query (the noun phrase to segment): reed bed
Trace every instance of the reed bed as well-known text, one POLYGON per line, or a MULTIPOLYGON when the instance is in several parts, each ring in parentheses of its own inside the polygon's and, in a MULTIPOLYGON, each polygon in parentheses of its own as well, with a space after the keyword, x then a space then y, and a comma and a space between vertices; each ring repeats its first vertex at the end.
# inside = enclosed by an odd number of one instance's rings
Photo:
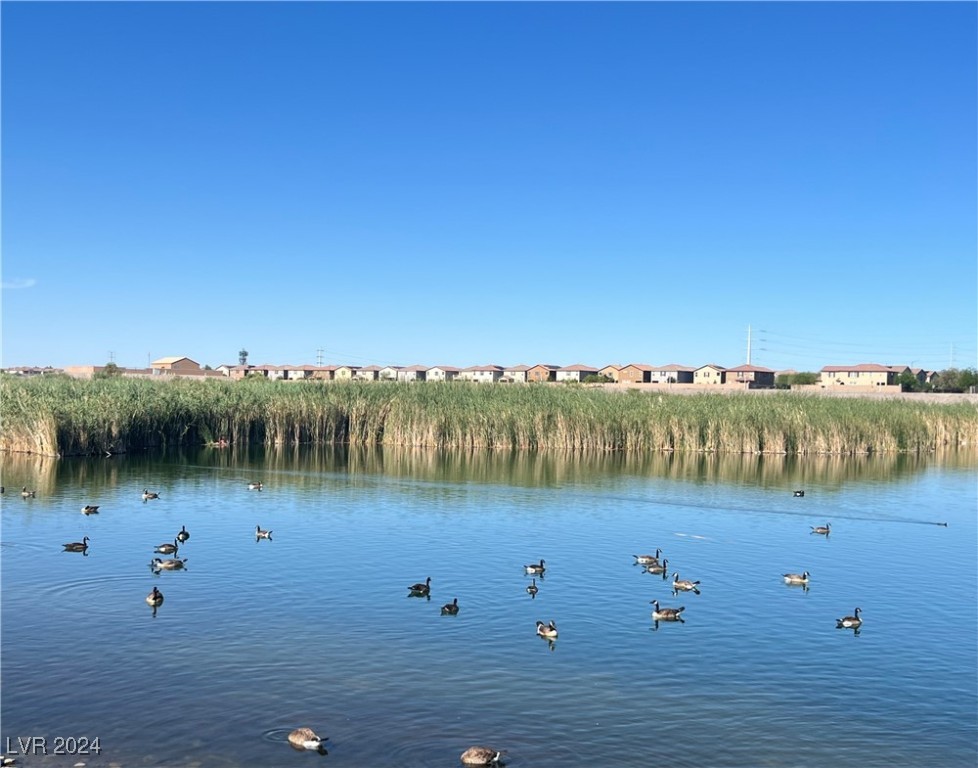
POLYGON ((0 378, 0 450, 51 455, 111 453, 143 448, 195 445, 223 440, 233 445, 337 444, 430 447, 459 449, 554 450, 577 452, 643 452, 664 451, 721 453, 848 454, 927 451, 978 445, 978 408, 972 403, 940 404, 908 401, 826 397, 798 393, 677 395, 638 391, 614 392, 581 386, 549 385, 508 386, 459 383, 301 382, 106 379, 83 381, 60 377, 29 379, 0 378))

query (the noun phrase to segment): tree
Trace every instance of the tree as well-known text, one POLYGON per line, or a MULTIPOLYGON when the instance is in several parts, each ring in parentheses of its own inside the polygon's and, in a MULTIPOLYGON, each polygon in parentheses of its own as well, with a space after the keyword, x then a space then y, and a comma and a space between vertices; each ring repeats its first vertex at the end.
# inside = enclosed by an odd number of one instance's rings
POLYGON ((102 379, 113 378, 122 376, 122 370, 113 362, 109 362, 99 371, 93 374, 93 379, 102 379))
POLYGON ((922 388, 921 384, 917 377, 911 372, 908 370, 901 373, 896 379, 896 383, 900 385, 902 392, 913 392, 920 391, 922 388))
POLYGON ((819 383, 820 377, 819 373, 815 372, 798 372, 796 373, 784 374, 777 376, 775 384, 776 388, 781 389, 788 389, 794 385, 813 385, 819 383))
POLYGON ((239 352, 239 365, 246 365, 247 363, 248 351, 243 348, 239 352))

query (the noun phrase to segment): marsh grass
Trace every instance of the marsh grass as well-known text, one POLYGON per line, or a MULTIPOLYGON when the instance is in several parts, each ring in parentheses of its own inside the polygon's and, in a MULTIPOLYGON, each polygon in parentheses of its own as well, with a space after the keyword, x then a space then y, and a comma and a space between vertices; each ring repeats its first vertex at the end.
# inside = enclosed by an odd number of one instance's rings
POLYGON ((121 452, 139 448, 197 445, 223 439, 234 445, 336 444, 588 452, 676 451, 681 452, 802 454, 858 454, 974 446, 978 443, 978 409, 971 403, 943 404, 910 401, 823 397, 796 393, 666 394, 655 392, 611 392, 598 388, 556 385, 502 386, 459 383, 312 382, 220 381, 111 379, 87 381, 58 377, 23 380, 0 376, 0 450, 55 455, 121 452))

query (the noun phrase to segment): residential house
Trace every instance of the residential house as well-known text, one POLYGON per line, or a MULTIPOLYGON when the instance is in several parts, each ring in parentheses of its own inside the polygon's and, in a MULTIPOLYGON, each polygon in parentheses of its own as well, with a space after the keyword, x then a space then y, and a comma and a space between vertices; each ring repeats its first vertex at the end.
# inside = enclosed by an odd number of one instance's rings
POLYGON ((820 383, 822 387, 844 386, 851 387, 855 386, 871 388, 896 385, 897 373, 893 367, 873 363, 871 364, 841 365, 828 365, 820 369, 820 383))
POLYGON ((665 365, 653 366, 650 375, 649 382, 653 384, 692 384, 694 381, 694 376, 695 368, 672 363, 665 365))
POLYGON ((454 366, 433 366, 426 371, 426 381, 439 382, 454 381, 459 375, 461 369, 454 366))
POLYGON ((773 369, 752 365, 743 365, 727 369, 725 373, 725 385, 740 386, 748 388, 774 388, 776 373, 773 369))
POLYGON ((653 369, 651 365, 633 363, 621 367, 617 381, 621 383, 638 384, 651 383, 651 378, 653 369))
POLYGON ((373 381, 377 380, 380 372, 382 370, 380 366, 374 365, 370 365, 361 367, 354 372, 353 378, 357 380, 373 381))
POLYGON ((598 374, 616 383, 619 383, 621 366, 615 364, 611 364, 599 369, 598 374))
POLYGON ((186 357, 175 357, 165 357, 152 362, 150 366, 153 375, 184 374, 188 374, 192 375, 201 371, 200 365, 191 359, 186 357))
POLYGON ((461 380, 471 381, 481 383, 495 383, 502 377, 504 369, 500 366, 496 365, 487 365, 483 366, 472 366, 462 369, 457 376, 461 380))
POLYGON ((693 383, 703 385, 716 385, 725 383, 725 368, 714 364, 707 364, 694 370, 693 375, 693 383))
POLYGON ((561 382, 582 382, 586 377, 599 374, 597 368, 580 364, 571 365, 559 368, 556 373, 556 381, 561 382))
POLYGON ((399 366, 386 366, 381 368, 378 374, 378 380, 385 381, 394 381, 398 380, 398 373, 402 368, 399 366))
POLYGON ((538 364, 531 367, 527 372, 527 381, 531 383, 548 382, 552 382, 556 381, 556 373, 560 366, 548 364, 538 364))
POLYGON ((353 379, 356 373, 360 368, 359 366, 341 365, 336 367, 333 378, 337 381, 349 381, 353 379))
POLYGON ((414 365, 401 368, 397 371, 397 380, 403 382, 425 381, 428 366, 418 365, 414 365))
POLYGON ((505 368, 499 382, 510 383, 528 383, 528 374, 531 369, 528 365, 521 364, 505 368))

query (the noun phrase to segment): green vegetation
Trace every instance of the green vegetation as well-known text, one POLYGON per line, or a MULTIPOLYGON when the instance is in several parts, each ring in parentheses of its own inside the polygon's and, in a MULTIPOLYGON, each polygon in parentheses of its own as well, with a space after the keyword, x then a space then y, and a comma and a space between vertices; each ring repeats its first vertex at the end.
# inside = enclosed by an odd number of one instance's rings
POLYGON ((0 450, 66 455, 126 451, 134 448, 191 445, 227 440, 231 445, 300 443, 507 449, 553 449, 580 452, 693 451, 725 453, 852 454, 899 451, 929 451, 940 447, 978 446, 978 410, 973 403, 939 404, 909 401, 827 397, 784 392, 719 394, 661 394, 657 391, 614 392, 599 388, 538 385, 500 386, 456 383, 303 382, 155 380, 118 378, 84 381, 60 377, 15 378, 0 377, 2 420, 0 450))

